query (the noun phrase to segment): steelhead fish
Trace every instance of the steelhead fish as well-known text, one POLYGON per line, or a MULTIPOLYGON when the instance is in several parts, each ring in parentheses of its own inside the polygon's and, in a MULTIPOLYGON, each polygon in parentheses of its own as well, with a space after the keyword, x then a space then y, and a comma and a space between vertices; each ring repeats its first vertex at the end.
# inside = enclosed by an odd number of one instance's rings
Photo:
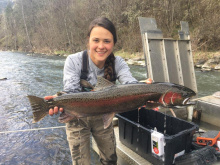
POLYGON ((111 123, 115 113, 119 113, 134 110, 142 106, 146 105, 151 108, 161 106, 165 107, 182 106, 190 104, 189 99, 196 94, 194 91, 186 87, 180 85, 169 83, 155 83, 149 84, 143 83, 120 85, 116 85, 109 81, 101 77, 98 77, 96 87, 95 85, 94 91, 68 94, 65 94, 54 98, 48 101, 38 97, 29 95, 28 97, 31 104, 32 109, 33 113, 33 122, 37 122, 44 118, 48 113, 49 108, 56 106, 64 108, 65 113, 60 116, 60 122, 64 123, 75 118, 79 118, 88 116, 99 115, 103 114, 104 127, 107 128, 111 123))

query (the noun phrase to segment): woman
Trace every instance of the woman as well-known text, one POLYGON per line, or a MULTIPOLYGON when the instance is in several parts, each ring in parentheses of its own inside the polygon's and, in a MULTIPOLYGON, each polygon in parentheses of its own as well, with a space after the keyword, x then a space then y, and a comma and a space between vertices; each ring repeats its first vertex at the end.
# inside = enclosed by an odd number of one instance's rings
MULTIPOLYGON (((84 91, 86 89, 80 84, 80 80, 82 77, 82 72, 86 74, 84 74, 83 79, 85 79, 91 84, 92 84, 94 87, 97 81, 97 76, 102 76, 110 81, 114 82, 116 78, 121 84, 134 83, 139 83, 135 78, 133 78, 128 66, 124 60, 120 57, 115 57, 113 53, 113 48, 117 41, 116 30, 112 22, 106 18, 101 17, 92 21, 89 27, 88 40, 88 48, 87 52, 88 56, 88 63, 82 62, 85 61, 83 54, 87 54, 82 52, 74 54, 68 56, 65 63, 64 70, 64 93, 72 93, 84 91), (83 71, 83 67, 88 69, 84 72, 83 71), (86 68, 85 65, 89 65, 86 68)), ((117 163, 116 146, 113 125, 112 127, 112 123, 108 128, 104 129, 103 124, 102 115, 88 117, 72 120, 66 124, 66 128, 67 136, 71 153, 73 164, 90 165, 90 134, 92 134, 95 140, 100 151, 100 160, 102 164, 109 165, 116 165, 117 163)), ((58 114, 58 107, 49 110, 49 115, 58 114)), ((46 96, 45 99, 50 99, 54 96, 46 96)), ((63 108, 59 108, 59 111, 63 112, 63 108)))

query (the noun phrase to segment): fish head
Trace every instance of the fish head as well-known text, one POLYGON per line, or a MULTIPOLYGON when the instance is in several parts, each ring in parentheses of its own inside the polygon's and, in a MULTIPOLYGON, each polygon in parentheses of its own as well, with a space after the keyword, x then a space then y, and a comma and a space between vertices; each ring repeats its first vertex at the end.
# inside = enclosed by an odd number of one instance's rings
POLYGON ((182 106, 192 105, 196 104, 194 102, 190 101, 191 98, 197 94, 194 91, 187 87, 181 85, 175 84, 171 84, 171 88, 161 95, 159 99, 159 103, 160 103, 165 107, 182 106))

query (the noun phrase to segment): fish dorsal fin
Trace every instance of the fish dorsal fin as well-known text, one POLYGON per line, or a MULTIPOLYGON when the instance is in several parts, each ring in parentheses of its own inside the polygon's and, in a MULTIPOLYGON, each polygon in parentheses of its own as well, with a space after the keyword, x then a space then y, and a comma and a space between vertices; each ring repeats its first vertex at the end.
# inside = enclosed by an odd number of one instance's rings
POLYGON ((115 84, 102 77, 98 76, 97 78, 97 82, 95 87, 94 90, 95 91, 102 90, 106 88, 106 87, 110 87, 115 85, 115 84))

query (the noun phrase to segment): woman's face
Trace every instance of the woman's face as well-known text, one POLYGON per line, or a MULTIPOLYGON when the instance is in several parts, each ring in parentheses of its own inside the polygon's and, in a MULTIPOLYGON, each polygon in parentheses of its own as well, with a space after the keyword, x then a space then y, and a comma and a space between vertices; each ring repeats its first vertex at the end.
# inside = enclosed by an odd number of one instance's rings
POLYGON ((114 45, 114 41, 113 36, 111 32, 104 28, 99 26, 95 26, 92 30, 90 34, 89 41, 89 43, 90 57, 96 66, 100 68, 103 68, 106 60, 108 56, 112 53, 114 45))

